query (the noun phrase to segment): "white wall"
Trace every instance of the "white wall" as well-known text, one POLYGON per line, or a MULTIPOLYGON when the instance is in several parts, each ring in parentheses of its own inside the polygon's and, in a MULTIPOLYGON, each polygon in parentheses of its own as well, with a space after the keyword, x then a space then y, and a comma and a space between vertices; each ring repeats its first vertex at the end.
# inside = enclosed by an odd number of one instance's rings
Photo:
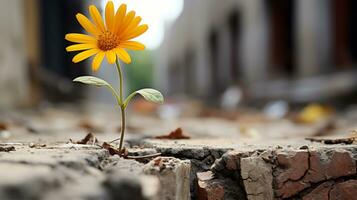
POLYGON ((0 107, 10 107, 18 105, 26 101, 28 89, 27 86, 27 72, 25 60, 25 44, 24 17, 23 13, 24 5, 24 0, 13 0, 9 1, 6 1, 6 5, 0 6, 0 77, 0 107))

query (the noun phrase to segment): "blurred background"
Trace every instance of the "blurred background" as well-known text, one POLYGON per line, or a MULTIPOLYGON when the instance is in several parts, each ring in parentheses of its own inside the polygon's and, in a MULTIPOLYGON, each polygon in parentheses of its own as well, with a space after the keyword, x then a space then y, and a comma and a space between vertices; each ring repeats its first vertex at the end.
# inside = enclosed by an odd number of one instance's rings
MULTIPOLYGON (((164 106, 158 107, 139 101, 134 103, 134 110, 141 112, 157 111, 162 118, 178 117, 186 107, 186 114, 198 113, 202 116, 228 116, 221 113, 252 108, 275 117, 285 116, 291 108, 302 108, 312 103, 327 105, 340 110, 353 107, 357 95, 357 2, 352 0, 158 0, 144 1, 140 0, 114 0, 115 4, 127 3, 129 8, 136 11, 150 27, 149 31, 137 40, 147 45, 147 50, 140 52, 131 52, 134 62, 124 67, 126 78, 125 82, 127 94, 141 88, 152 87, 161 90, 168 101, 164 106)), ((89 61, 74 64, 70 61, 75 54, 65 52, 65 47, 70 44, 64 40, 64 34, 72 32, 83 32, 75 18, 77 12, 88 14, 88 5, 94 4, 103 10, 107 0, 10 0, 1 0, 0 15, 0 106, 1 110, 14 109, 38 108, 44 105, 58 105, 62 104, 81 105, 85 102, 113 105, 114 101, 108 91, 76 84, 71 80, 78 76, 91 74, 89 61)), ((114 67, 103 62, 102 68, 95 75, 117 85, 117 78, 114 67)))

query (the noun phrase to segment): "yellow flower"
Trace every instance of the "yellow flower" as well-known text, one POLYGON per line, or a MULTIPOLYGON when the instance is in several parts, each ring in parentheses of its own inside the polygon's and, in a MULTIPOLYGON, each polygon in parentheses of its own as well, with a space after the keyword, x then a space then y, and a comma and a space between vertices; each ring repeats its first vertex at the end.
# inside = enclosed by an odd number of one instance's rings
POLYGON ((115 64, 117 57, 125 63, 131 63, 131 58, 125 49, 134 50, 144 50, 146 46, 136 41, 131 40, 141 35, 148 30, 148 24, 140 25, 141 17, 136 15, 134 11, 127 12, 127 6, 123 3, 115 13, 114 9, 114 5, 112 1, 109 1, 106 6, 105 11, 105 24, 97 8, 93 5, 89 6, 89 11, 92 21, 82 14, 77 14, 76 17, 81 26, 87 31, 89 35, 77 33, 72 33, 66 34, 65 39, 71 42, 77 43, 66 48, 67 52, 76 51, 82 51, 73 57, 73 62, 77 63, 86 59, 92 56, 94 56, 92 63, 92 70, 97 72, 105 56, 110 64, 115 64))

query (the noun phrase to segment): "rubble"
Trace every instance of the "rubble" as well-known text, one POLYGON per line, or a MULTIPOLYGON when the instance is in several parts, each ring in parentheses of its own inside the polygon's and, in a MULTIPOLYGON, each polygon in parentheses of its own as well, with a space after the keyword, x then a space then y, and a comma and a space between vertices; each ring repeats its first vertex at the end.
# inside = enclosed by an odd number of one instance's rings
MULTIPOLYGON (((40 118, 35 118, 36 122, 24 123, 35 125, 40 131, 36 134, 28 133, 26 126, 10 123, 11 138, 1 139, 0 148, 0 199, 45 199, 124 199, 153 200, 170 199, 174 200, 197 199, 203 200, 238 199, 246 200, 293 199, 352 199, 356 196, 357 174, 357 147, 355 143, 339 143, 313 142, 303 139, 312 136, 321 127, 313 125, 298 125, 282 121, 280 128, 278 122, 256 125, 250 122, 243 125, 256 130, 259 137, 248 138, 238 132, 241 128, 233 121, 221 123, 221 119, 211 125, 224 127, 215 135, 203 128, 202 123, 211 123, 215 119, 204 119, 200 124, 198 119, 191 121, 188 127, 186 122, 155 133, 167 133, 177 127, 182 127, 190 133, 190 139, 179 140, 173 139, 156 139, 149 129, 160 127, 144 126, 139 129, 149 134, 127 133, 125 157, 120 157, 116 154, 111 155, 109 151, 99 146, 105 141, 110 141, 118 137, 115 123, 102 129, 115 131, 89 134, 82 130, 78 130, 78 124, 81 120, 69 115, 64 114, 67 118, 57 121, 48 116, 41 125, 40 118), (276 138, 275 130, 282 131, 288 129, 286 137, 291 137, 290 132, 298 132, 309 129, 308 133, 302 133, 301 137, 283 138, 276 138), (300 126, 298 130, 291 131, 295 126, 300 126), (262 130, 266 130, 266 136, 261 135, 262 130), (47 132, 53 123, 55 128, 47 132), (67 142, 71 138, 76 142, 67 142), (62 127, 60 123, 67 124, 62 127)), ((116 149, 118 144, 114 142, 110 147, 116 149)), ((347 138, 347 135, 340 135, 335 138, 347 138)), ((153 119, 147 123, 159 123, 153 119)), ((341 130, 337 122, 336 131, 341 130)))
POLYGON ((145 174, 157 176, 160 182, 159 199, 174 200, 186 200, 190 199, 190 179, 189 181, 190 173, 190 168, 191 168, 189 160, 181 160, 171 157, 159 157, 154 159, 146 165, 143 170, 145 174))

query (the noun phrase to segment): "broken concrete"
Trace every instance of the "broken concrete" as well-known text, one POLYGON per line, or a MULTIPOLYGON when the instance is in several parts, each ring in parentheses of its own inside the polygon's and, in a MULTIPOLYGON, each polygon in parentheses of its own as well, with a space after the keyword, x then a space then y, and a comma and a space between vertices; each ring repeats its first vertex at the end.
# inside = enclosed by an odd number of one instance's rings
MULTIPOLYGON (((9 136, 0 137, 0 199, 55 199, 104 199, 143 199, 148 200, 175 199, 240 199, 244 200, 275 199, 350 199, 356 197, 356 173, 357 145, 334 144, 330 145, 295 139, 276 138, 276 131, 285 132, 286 128, 294 128, 301 126, 284 120, 284 128, 272 127, 272 123, 258 125, 244 124, 245 128, 263 131, 270 129, 258 138, 244 138, 236 121, 223 121, 193 119, 181 121, 183 129, 192 137, 187 140, 165 140, 151 139, 155 136, 166 134, 177 128, 175 123, 164 123, 164 130, 161 121, 154 119, 147 121, 140 119, 138 124, 129 121, 130 130, 139 131, 134 134, 129 132, 126 136, 126 146, 130 156, 143 156, 161 153, 163 157, 135 160, 125 159, 109 155, 107 151, 93 145, 66 144, 70 138, 77 142, 88 132, 77 125, 83 120, 62 112, 60 121, 57 114, 16 120, 7 125, 9 136), (202 123, 213 123, 216 129, 207 133, 207 127, 202 126, 202 123), (275 139, 269 140, 273 134, 275 139), (225 127, 230 127, 227 133, 225 127)), ((104 132, 94 134, 99 141, 109 141, 119 136, 117 122, 107 122, 108 117, 106 113, 89 120, 97 122, 93 125, 104 132)), ((304 125, 294 131, 308 130, 314 132, 310 126, 304 125)), ((109 118, 117 119, 117 115, 109 118)), ((273 125, 278 126, 277 122, 273 125)))
POLYGON ((274 193, 272 189, 273 179, 272 170, 272 166, 268 163, 264 161, 261 157, 251 156, 253 157, 243 158, 241 160, 241 175, 248 200, 270 200, 274 199, 274 193))
POLYGON ((190 199, 190 170, 191 168, 189 160, 181 160, 171 157, 158 157, 151 161, 145 166, 143 170, 145 174, 157 176, 160 182, 159 199, 174 200, 186 200, 190 199))

